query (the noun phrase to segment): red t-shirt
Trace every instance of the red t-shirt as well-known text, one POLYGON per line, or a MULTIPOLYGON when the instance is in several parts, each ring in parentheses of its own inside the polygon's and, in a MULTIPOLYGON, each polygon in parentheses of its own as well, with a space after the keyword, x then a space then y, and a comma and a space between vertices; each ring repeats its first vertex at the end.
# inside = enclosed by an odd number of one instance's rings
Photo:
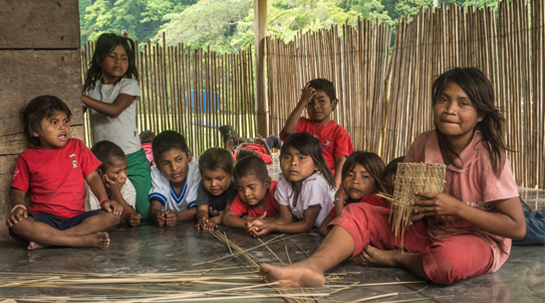
MULTIPOLYGON (((347 131, 341 126, 332 120, 328 124, 322 125, 318 125, 312 122, 308 119, 302 116, 297 123, 296 133, 306 131, 318 138, 322 144, 323 154, 328 166, 333 174, 335 173, 335 158, 339 156, 349 156, 354 150, 353 144, 347 131)), ((281 132, 280 137, 284 141, 288 136, 283 132, 281 132)))
POLYGON ((259 209, 255 207, 250 206, 241 200, 240 196, 238 195, 235 197, 229 209, 233 211, 236 216, 241 217, 244 215, 248 215, 258 217, 267 211, 266 217, 276 217, 278 213, 279 205, 277 201, 274 197, 275 192, 277 187, 277 182, 272 180, 271 186, 267 193, 265 205, 263 209, 259 209))
MULTIPOLYGON (((247 149, 249 149, 254 151, 259 154, 266 164, 268 164, 272 163, 272 159, 271 157, 267 152, 264 146, 257 144, 250 144, 242 148, 247 149)), ((238 154, 239 150, 237 150, 233 155, 233 157, 236 161, 236 155, 238 154)))
POLYGON ((30 148, 21 153, 18 157, 11 187, 22 190, 26 193, 30 189, 31 194, 30 198, 31 202, 28 211, 37 214, 44 213, 66 218, 70 218, 85 212, 84 201, 86 193, 84 178, 99 167, 101 163, 81 140, 71 138, 63 147, 49 149, 39 148, 30 148))
MULTIPOLYGON (((380 206, 388 208, 389 206, 385 204, 383 200, 379 197, 377 196, 377 192, 373 192, 373 193, 366 195, 358 202, 352 202, 355 203, 366 203, 370 204, 374 206, 380 206)), ((335 212, 335 208, 332 208, 329 214, 334 218, 336 217, 335 212)))

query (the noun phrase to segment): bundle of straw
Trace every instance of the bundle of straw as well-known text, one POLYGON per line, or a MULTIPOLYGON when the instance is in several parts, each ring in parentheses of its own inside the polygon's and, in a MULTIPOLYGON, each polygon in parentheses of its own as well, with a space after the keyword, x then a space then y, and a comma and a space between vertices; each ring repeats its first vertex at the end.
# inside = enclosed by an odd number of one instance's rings
POLYGON ((403 238, 405 230, 412 220, 413 215, 417 209, 411 202, 426 199, 415 195, 415 192, 442 193, 445 182, 446 165, 442 164, 422 163, 399 163, 397 169, 394 191, 393 197, 380 192, 379 196, 388 200, 391 202, 391 209, 389 221, 392 225, 392 230, 397 238, 401 237, 401 249, 403 249, 403 238))

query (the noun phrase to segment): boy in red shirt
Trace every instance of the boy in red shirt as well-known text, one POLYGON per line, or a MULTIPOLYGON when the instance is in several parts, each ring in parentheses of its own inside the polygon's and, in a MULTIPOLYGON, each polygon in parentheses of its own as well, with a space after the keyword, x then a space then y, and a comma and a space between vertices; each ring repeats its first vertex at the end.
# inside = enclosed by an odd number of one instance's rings
POLYGON ((288 118, 280 134, 280 138, 283 142, 290 135, 296 133, 306 131, 318 138, 321 142, 324 157, 334 177, 336 188, 339 188, 342 179, 341 172, 342 167, 347 158, 354 150, 351 139, 347 131, 330 118, 331 113, 336 107, 338 103, 335 92, 335 88, 331 82, 325 79, 316 79, 309 81, 303 90, 302 96, 297 105, 288 118), (309 118, 301 117, 302 112, 306 107, 309 118))
POLYGON ((274 219, 277 215, 279 206, 274 196, 277 186, 277 181, 272 181, 268 173, 266 165, 261 157, 255 156, 248 156, 239 160, 235 166, 233 174, 237 188, 238 194, 235 198, 230 207, 225 213, 223 219, 222 224, 226 226, 240 228, 246 228, 246 224, 257 218, 263 220, 274 219))

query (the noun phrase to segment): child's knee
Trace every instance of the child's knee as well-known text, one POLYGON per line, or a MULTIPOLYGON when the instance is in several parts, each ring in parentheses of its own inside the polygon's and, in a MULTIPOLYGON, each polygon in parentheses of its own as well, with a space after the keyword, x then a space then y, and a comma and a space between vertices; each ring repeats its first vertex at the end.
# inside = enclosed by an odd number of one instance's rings
POLYGON ((107 229, 110 229, 120 224, 121 222, 121 216, 112 214, 112 213, 104 211, 100 212, 100 214, 102 217, 102 219, 107 227, 107 229))
POLYGON ((22 218, 22 220, 10 227, 11 230, 16 236, 23 237, 27 234, 31 227, 31 221, 34 221, 31 219, 27 218, 22 218))

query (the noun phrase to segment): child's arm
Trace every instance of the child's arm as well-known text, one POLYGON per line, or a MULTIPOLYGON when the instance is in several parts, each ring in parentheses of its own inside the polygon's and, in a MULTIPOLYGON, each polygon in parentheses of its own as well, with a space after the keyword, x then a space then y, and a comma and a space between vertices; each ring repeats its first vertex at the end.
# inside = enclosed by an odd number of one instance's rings
MULTIPOLYGON (((183 211, 178 212, 170 211, 175 214, 175 220, 177 221, 170 220, 167 217, 167 225, 170 226, 175 226, 178 220, 179 221, 186 221, 195 220, 196 215, 197 211, 197 207, 193 207, 183 211), (172 225, 169 225, 169 221, 170 223, 172 225)), ((168 214, 169 210, 167 210, 167 216, 170 215, 168 214)))
POLYGON ((254 225, 253 234, 257 237, 261 237, 266 235, 271 232, 286 233, 301 233, 310 231, 312 228, 316 219, 320 213, 321 207, 311 207, 304 211, 302 220, 293 223, 292 220, 293 216, 288 206, 280 205, 279 208, 279 216, 274 222, 264 222, 260 223, 260 221, 256 220, 254 225))
POLYGON ((166 221, 165 214, 162 210, 162 204, 160 200, 156 199, 152 199, 151 202, 150 213, 150 217, 156 227, 162 227, 165 225, 166 221))
POLYGON ((207 228, 209 221, 209 206, 207 205, 197 205, 197 211, 196 216, 197 224, 194 226, 198 229, 202 228, 203 229, 207 230, 207 228))
POLYGON ((27 218, 28 214, 25 206, 24 208, 24 198, 26 193, 19 189, 11 188, 10 195, 10 200, 12 209, 13 208, 18 205, 23 205, 16 208, 10 213, 6 219, 6 226, 12 227, 19 222, 23 220, 23 218, 27 218))
POLYGON ((328 214, 324 220, 323 220, 321 225, 319 229, 321 234, 325 237, 326 235, 327 237, 327 227, 332 220, 334 219, 332 215, 331 217, 331 214, 328 214))
POLYGON ((239 217, 230 209, 229 209, 224 212, 224 214, 222 220, 222 224, 229 227, 240 228, 245 228, 245 224, 248 221, 239 217))
POLYGON ((304 109, 309 102, 313 99, 316 94, 316 90, 310 86, 308 82, 303 90, 301 98, 296 106, 286 121, 282 130, 281 135, 281 139, 284 140, 290 135, 296 132, 297 123, 304 109))
POLYGON ((106 103, 92 98, 85 95, 82 96, 82 100, 85 105, 95 110, 100 113, 110 117, 115 118, 119 116, 123 111, 129 107, 136 98, 137 97, 125 94, 119 94, 117 98, 115 99, 113 103, 106 103))
POLYGON ((340 187, 339 188, 335 194, 334 206, 335 216, 338 217, 340 216, 342 211, 344 207, 344 203, 349 199, 349 197, 341 183, 340 187))
POLYGON ((427 198, 426 200, 412 202, 415 206, 422 206, 421 213, 426 216, 434 216, 449 215, 461 218, 469 222, 483 230, 492 234, 513 239, 522 239, 526 233, 526 228, 524 215, 521 207, 519 198, 515 197, 494 202, 499 213, 488 212, 468 205, 451 196, 442 193, 438 194, 432 193, 417 193, 417 195, 427 198))
POLYGON ((339 188, 342 182, 342 168, 347 158, 347 156, 339 156, 335 157, 335 170, 334 179, 336 188, 339 188))
POLYGON ((100 202, 104 199, 109 199, 101 203, 101 208, 106 211, 111 212, 115 215, 122 215, 123 208, 120 204, 115 201, 110 201, 101 178, 96 170, 95 170, 85 177, 85 178, 91 190, 100 202))
POLYGON ((114 181, 108 178, 108 177, 105 173, 102 177, 106 190, 110 197, 121 205, 123 210, 122 219, 122 223, 127 225, 133 227, 140 225, 141 216, 127 203, 122 195, 118 184, 114 181))
POLYGON ((261 145, 265 148, 266 152, 268 155, 272 155, 271 151, 265 139, 259 134, 257 134, 256 137, 256 143, 261 145))

